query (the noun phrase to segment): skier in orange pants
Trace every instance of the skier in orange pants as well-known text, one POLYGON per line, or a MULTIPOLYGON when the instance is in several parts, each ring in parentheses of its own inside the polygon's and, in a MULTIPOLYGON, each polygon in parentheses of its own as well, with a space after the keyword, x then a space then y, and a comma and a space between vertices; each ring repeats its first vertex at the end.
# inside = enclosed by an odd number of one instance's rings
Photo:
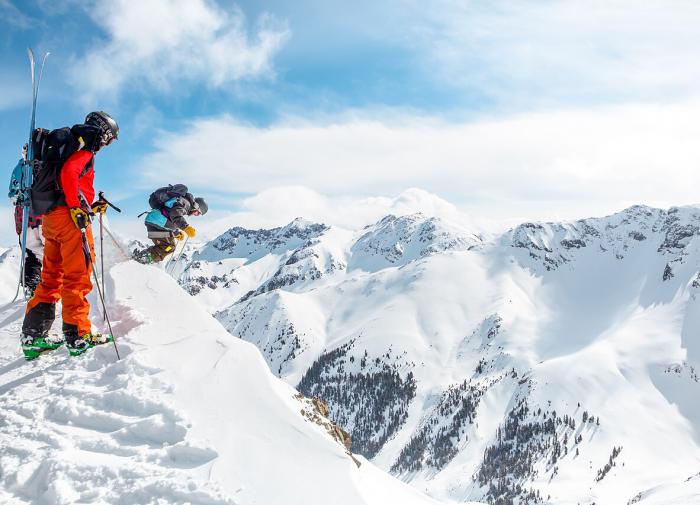
POLYGON ((94 173, 94 153, 117 138, 118 134, 117 122, 104 112, 93 112, 86 117, 85 125, 95 127, 84 129, 79 137, 80 149, 69 156, 59 169, 55 179, 62 191, 53 191, 52 194, 37 192, 32 195, 34 208, 47 208, 43 218, 43 232, 45 240, 45 247, 41 282, 27 306, 22 331, 22 347, 27 360, 33 359, 43 352, 59 347, 63 342, 52 342, 46 338, 55 318, 56 303, 62 299, 63 335, 70 354, 74 356, 81 354, 91 347, 111 341, 111 336, 93 334, 89 315, 90 307, 87 297, 92 288, 91 275, 94 256, 90 217, 91 212, 104 212, 108 205, 100 199, 92 204, 95 194, 93 185, 94 173), (94 132, 94 138, 85 138, 87 132, 94 132), (41 197, 49 200, 42 202, 41 197))

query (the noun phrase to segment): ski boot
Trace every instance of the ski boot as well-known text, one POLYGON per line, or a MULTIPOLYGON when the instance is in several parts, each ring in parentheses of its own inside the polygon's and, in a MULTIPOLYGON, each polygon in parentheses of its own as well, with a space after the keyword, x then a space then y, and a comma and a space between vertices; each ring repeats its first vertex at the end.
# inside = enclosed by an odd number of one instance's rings
POLYGON ((52 340, 45 336, 35 337, 23 334, 21 337, 21 344, 25 359, 28 361, 35 359, 44 353, 58 348, 65 342, 52 340))
POLYGON ((111 342, 113 339, 111 335, 103 335, 98 333, 96 334, 86 334, 66 344, 70 356, 79 356, 89 349, 93 347, 111 342))
POLYGON ((147 249, 142 251, 136 250, 132 253, 132 259, 142 264, 151 264, 155 262, 150 252, 147 249))

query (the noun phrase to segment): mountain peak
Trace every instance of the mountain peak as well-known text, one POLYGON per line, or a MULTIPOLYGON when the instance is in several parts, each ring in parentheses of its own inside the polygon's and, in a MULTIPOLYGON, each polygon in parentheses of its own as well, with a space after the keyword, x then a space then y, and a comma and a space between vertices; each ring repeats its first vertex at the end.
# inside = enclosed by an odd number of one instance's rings
POLYGON ((634 205, 614 214, 603 217, 587 218, 574 221, 535 223, 527 222, 520 225, 505 234, 505 242, 516 248, 528 250, 529 261, 537 262, 547 270, 554 270, 586 251, 594 250, 602 254, 610 254, 619 259, 649 244, 657 251, 677 255, 670 261, 681 261, 686 247, 691 239, 700 234, 700 209, 694 206, 682 207, 672 207, 667 210, 641 205, 634 205))
POLYGON ((428 217, 422 213, 414 213, 409 215, 396 216, 392 214, 386 216, 373 225, 365 228, 362 235, 351 248, 352 260, 348 267, 349 269, 358 268, 373 271, 390 266, 399 266, 435 253, 450 251, 467 250, 479 244, 481 239, 456 225, 449 223, 438 217, 428 217))
POLYGON ((252 261, 270 253, 296 249, 310 240, 320 236, 329 229, 328 225, 308 221, 302 218, 297 218, 285 226, 271 229, 261 229, 253 230, 240 227, 231 228, 210 242, 196 255, 194 259, 200 259, 212 261, 217 261, 228 258, 246 258, 252 261))

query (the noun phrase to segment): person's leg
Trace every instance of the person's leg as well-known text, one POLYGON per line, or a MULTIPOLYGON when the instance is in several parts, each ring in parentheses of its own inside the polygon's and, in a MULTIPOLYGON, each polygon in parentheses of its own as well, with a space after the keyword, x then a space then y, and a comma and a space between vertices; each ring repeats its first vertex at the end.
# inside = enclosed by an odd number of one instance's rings
POLYGON ((91 259, 94 260, 94 254, 91 227, 86 228, 85 235, 88 243, 89 253, 84 250, 83 235, 73 222, 67 208, 63 207, 60 210, 60 222, 59 233, 61 249, 61 254, 63 258, 63 282, 61 292, 61 296, 63 307, 63 329, 67 344, 71 345, 76 338, 91 334, 91 323, 89 317, 90 306, 86 296, 92 290, 91 273, 91 259), (91 255, 90 259, 87 254, 91 255))
POLYGON ((166 257, 174 252, 175 248, 175 239, 171 237, 167 237, 165 238, 153 238, 151 239, 154 245, 138 252, 134 253, 134 259, 144 264, 157 263, 163 261, 166 257))
POLYGON ((59 344, 51 344, 44 341, 54 321, 56 304, 60 297, 63 275, 61 251, 61 246, 55 235, 55 223, 50 214, 46 216, 44 233, 46 233, 41 280, 27 306, 22 329, 22 345, 27 359, 32 359, 44 350, 57 348, 59 344))
POLYGON ((173 237, 167 238, 161 238, 153 239, 154 245, 150 249, 150 250, 155 262, 163 261, 166 257, 174 252, 176 243, 173 237))
POLYGON ((42 232, 40 227, 34 227, 27 230, 27 247, 24 272, 24 281, 26 289, 33 294, 41 279, 41 275, 44 247, 42 232))

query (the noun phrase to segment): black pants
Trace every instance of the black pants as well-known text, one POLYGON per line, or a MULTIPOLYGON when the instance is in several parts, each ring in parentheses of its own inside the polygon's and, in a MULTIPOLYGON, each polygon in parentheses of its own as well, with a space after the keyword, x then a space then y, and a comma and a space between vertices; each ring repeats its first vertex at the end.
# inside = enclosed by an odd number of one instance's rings
POLYGON ((24 268, 24 285, 29 291, 33 293, 41 280, 41 275, 42 265, 35 254, 30 249, 26 249, 26 254, 24 268))
POLYGON ((162 261, 170 254, 174 252, 176 244, 176 240, 173 236, 165 238, 152 238, 154 245, 145 250, 144 252, 150 255, 154 263, 162 261))

